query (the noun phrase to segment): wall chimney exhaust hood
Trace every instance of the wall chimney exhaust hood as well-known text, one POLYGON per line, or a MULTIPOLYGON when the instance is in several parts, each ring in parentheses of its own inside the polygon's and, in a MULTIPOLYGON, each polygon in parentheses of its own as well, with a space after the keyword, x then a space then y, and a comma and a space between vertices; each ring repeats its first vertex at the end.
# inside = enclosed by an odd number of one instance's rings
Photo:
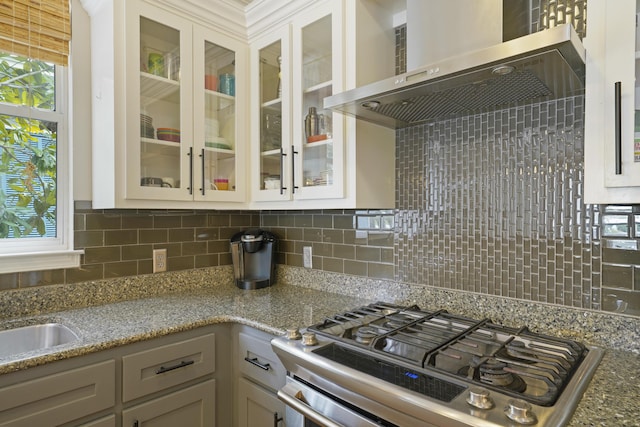
POLYGON ((523 36, 492 46, 444 59, 432 64, 417 68, 406 73, 333 95, 324 99, 324 108, 348 114, 358 118, 392 128, 401 128, 437 119, 458 115, 570 96, 584 91, 585 59, 585 50, 578 35, 570 24, 563 24, 546 30, 523 36))

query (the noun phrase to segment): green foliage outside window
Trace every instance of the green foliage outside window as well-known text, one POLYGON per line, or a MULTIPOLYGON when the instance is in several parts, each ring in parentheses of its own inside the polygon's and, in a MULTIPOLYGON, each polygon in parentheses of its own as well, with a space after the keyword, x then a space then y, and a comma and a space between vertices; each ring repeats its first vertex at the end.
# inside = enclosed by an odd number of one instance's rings
POLYGON ((47 224, 56 224, 56 145, 57 123, 31 118, 32 109, 53 111, 55 107, 55 67, 51 64, 0 53, 0 103, 16 105, 15 115, 8 109, 9 114, 0 114, 0 178, 4 178, 5 188, 0 185, 0 238, 13 238, 31 236, 45 236, 47 224))

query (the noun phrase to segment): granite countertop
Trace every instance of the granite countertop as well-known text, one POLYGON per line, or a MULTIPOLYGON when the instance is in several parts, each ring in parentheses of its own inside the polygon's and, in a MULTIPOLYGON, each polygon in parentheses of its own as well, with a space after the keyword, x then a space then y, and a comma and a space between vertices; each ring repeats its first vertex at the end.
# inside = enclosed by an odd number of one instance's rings
MULTIPOLYGON (((282 334, 289 327, 302 327, 319 321, 324 317, 377 300, 369 295, 365 298, 297 286, 282 284, 261 290, 243 291, 232 285, 221 284, 200 289, 190 289, 180 293, 173 293, 114 302, 88 307, 17 317, 0 321, 0 329, 52 321, 62 323, 73 329, 81 337, 79 341, 50 350, 36 351, 13 357, 0 358, 0 375, 76 356, 80 356, 114 347, 211 324, 231 322, 245 324, 275 335, 282 334)), ((640 393, 638 378, 640 371, 640 357, 636 352, 608 349, 572 419, 569 426, 640 426, 640 408, 637 404, 640 393)))

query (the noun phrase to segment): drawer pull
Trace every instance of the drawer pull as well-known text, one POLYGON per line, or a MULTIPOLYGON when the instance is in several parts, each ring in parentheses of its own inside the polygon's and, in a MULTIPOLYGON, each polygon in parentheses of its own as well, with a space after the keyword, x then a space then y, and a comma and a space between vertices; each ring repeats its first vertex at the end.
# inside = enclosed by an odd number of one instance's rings
POLYGON ((270 369, 271 368, 269 363, 263 364, 259 362, 257 357, 255 358, 253 358, 245 357, 244 360, 266 371, 270 369))
POLYGON ((277 412, 274 413, 273 421, 273 425, 274 427, 278 427, 278 424, 285 419, 282 418, 284 417, 279 416, 277 412))
POLYGON ((182 361, 178 364, 173 366, 166 367, 162 366, 157 370, 156 369, 156 374, 160 374, 165 373, 170 371, 188 366, 194 364, 193 360, 189 361, 182 361))

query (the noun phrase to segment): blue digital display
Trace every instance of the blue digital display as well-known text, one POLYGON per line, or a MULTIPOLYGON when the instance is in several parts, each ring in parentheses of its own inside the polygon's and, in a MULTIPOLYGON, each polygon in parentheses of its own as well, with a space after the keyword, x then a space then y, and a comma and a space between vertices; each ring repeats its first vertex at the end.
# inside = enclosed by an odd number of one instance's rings
POLYGON ((417 379, 419 376, 413 372, 407 371, 403 373, 405 374, 404 375, 408 377, 413 379, 417 379))

